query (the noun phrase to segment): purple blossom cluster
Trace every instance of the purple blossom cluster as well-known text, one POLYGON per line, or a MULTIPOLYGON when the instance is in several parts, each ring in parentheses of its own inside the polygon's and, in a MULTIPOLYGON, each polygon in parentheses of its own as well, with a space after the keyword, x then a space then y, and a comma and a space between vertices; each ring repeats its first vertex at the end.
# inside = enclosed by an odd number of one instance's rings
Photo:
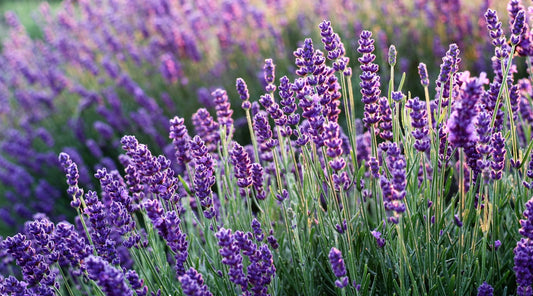
POLYGON ((529 200, 525 205, 525 209, 523 214, 526 219, 519 220, 521 227, 519 232, 522 237, 518 242, 514 250, 514 269, 516 277, 517 289, 517 295, 529 295, 533 293, 533 266, 532 262, 533 246, 533 200, 529 200))
POLYGON ((380 184, 382 191, 383 202, 385 210, 393 214, 388 218, 389 222, 396 224, 399 222, 399 214, 403 213, 406 209, 405 204, 401 202, 405 198, 406 192, 406 163, 405 156, 401 154, 400 150, 396 143, 392 143, 388 145, 387 152, 387 166, 391 175, 390 178, 382 175, 380 178, 380 184))
POLYGON ((190 148, 194 161, 195 171, 193 183, 194 185, 194 191, 195 195, 199 200, 206 218, 210 219, 214 217, 216 213, 213 204, 212 187, 215 183, 214 168, 214 160, 201 138, 199 136, 195 136, 190 142, 190 148))
POLYGON ((339 288, 345 288, 348 284, 348 280, 346 268, 344 262, 341 251, 334 247, 332 247, 329 253, 329 262, 334 274, 338 278, 335 282, 335 285, 339 288))
MULTIPOLYGON (((254 235, 249 232, 245 233, 237 230, 234 234, 230 229, 221 228, 216 234, 220 248, 219 252, 222 257, 222 263, 228 266, 228 274, 231 281, 240 287, 243 293, 250 291, 256 295, 267 295, 268 286, 276 272, 276 268, 274 267, 272 254, 269 248, 265 243, 260 246, 253 242, 254 235), (246 269, 246 275, 243 270, 243 255, 248 257, 250 263, 246 269)), ((254 232, 258 230, 256 224, 254 232)))
POLYGON ((377 57, 373 53, 375 48, 373 39, 371 38, 372 34, 370 31, 364 31, 360 34, 358 52, 363 55, 358 59, 361 64, 360 68, 362 72, 360 76, 361 82, 360 84, 362 97, 362 101, 365 105, 365 112, 363 121, 367 127, 373 126, 375 124, 380 121, 379 112, 379 106, 377 103, 381 92, 380 89, 380 77, 377 73, 379 69, 378 65, 373 63, 377 57))

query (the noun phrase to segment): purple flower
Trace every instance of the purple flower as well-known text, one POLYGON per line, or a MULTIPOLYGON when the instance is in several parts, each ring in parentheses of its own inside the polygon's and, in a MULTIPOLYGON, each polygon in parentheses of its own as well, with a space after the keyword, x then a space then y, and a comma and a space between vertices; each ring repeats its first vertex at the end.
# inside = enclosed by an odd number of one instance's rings
POLYGON ((184 119, 177 116, 170 120, 170 132, 169 137, 172 141, 174 146, 176 159, 178 164, 182 165, 186 164, 190 161, 189 148, 189 144, 190 138, 188 134, 187 130, 184 124, 184 119))
POLYGON ((487 24, 487 29, 489 30, 489 34, 492 40, 492 44, 497 48, 502 47, 504 43, 505 45, 506 39, 505 41, 505 36, 503 35, 502 24, 499 20, 497 13, 495 10, 488 9, 484 16, 486 20, 487 24))
POLYGON ((522 40, 522 34, 525 30, 526 29, 525 24, 525 11, 521 8, 516 14, 513 22, 511 31, 512 33, 510 40, 512 45, 518 45, 522 40))
POLYGON ((87 269, 87 273, 89 278, 97 283, 100 288, 106 295, 113 296, 124 296, 133 295, 133 291, 129 288, 125 281, 124 274, 119 270, 110 265, 108 262, 99 257, 91 255, 86 258, 85 263, 87 269))
POLYGON ((379 125, 380 129, 379 136, 383 139, 387 141, 392 141, 393 137, 392 130, 393 125, 392 124, 392 111, 387 98, 385 97, 381 97, 379 101, 379 113, 380 111, 381 119, 379 125))
POLYGON ((404 212, 406 209, 405 205, 401 202, 406 194, 405 190, 406 184, 406 164, 405 157, 400 152, 400 150, 395 142, 388 145, 387 154, 387 163, 391 176, 390 182, 385 176, 381 176, 380 182, 382 190, 384 207, 388 211, 393 211, 395 215, 389 217, 389 221, 396 224, 398 221, 398 215, 404 212))
POLYGON ((236 88, 241 100, 243 101, 241 105, 243 109, 247 110, 251 108, 251 104, 249 101, 249 96, 250 98, 249 92, 247 86, 245 82, 242 78, 237 78, 236 83, 236 88))
POLYGON ((234 174, 237 181, 237 186, 241 188, 246 188, 252 185, 251 165, 250 158, 248 154, 241 145, 235 142, 233 144, 233 148, 230 152, 231 162, 234 166, 234 174))
POLYGON ((265 62, 264 69, 263 67, 264 73, 264 79, 267 85, 265 87, 266 92, 271 93, 275 92, 276 86, 274 85, 275 75, 275 65, 272 60, 273 59, 266 59, 265 62))
POLYGON ((258 163, 253 163, 251 166, 252 178, 252 182, 253 186, 256 191, 256 197, 260 200, 264 200, 266 197, 266 192, 264 191, 263 184, 263 170, 262 166, 258 163))
POLYGON ((184 266, 188 256, 188 243, 186 239, 186 236, 182 231, 180 226, 181 222, 175 211, 170 211, 165 213, 160 202, 156 199, 153 199, 144 201, 143 206, 155 229, 157 229, 159 235, 164 239, 171 250, 175 253, 176 265, 176 273, 178 277, 185 273, 185 268, 184 266))
POLYGON ((369 31, 363 31, 360 35, 358 52, 363 55, 358 59, 361 64, 362 73, 360 76, 361 81, 360 84, 362 96, 362 101, 365 105, 364 110, 364 117, 363 121, 368 128, 379 121, 378 105, 376 103, 378 100, 381 92, 379 88, 380 86, 380 78, 377 74, 379 67, 378 65, 373 63, 376 57, 372 52, 374 51, 374 40, 370 38, 373 34, 369 31))
POLYGON ((490 165, 492 169, 491 174, 491 178, 494 180, 498 180, 502 178, 502 171, 504 167, 505 163, 505 156, 506 152, 505 145, 505 140, 500 132, 499 132, 492 135, 491 141, 492 147, 492 160, 490 165))
POLYGON ((304 44, 302 48, 298 48, 293 54, 296 58, 295 63, 298 68, 296 71, 296 75, 304 77, 309 74, 315 74, 315 71, 321 71, 320 67, 324 62, 323 56, 319 57, 315 56, 315 51, 313 47, 313 41, 309 38, 304 39, 304 44))
POLYGON ((80 236, 73 225, 66 222, 61 222, 57 224, 52 239, 55 245, 55 248, 58 252, 62 264, 66 263, 70 264, 72 268, 76 268, 80 267, 82 261, 89 255, 93 253, 92 247, 87 242, 86 244, 85 236, 80 236))
POLYGON ((203 140, 206 146, 210 152, 215 152, 217 148, 218 143, 220 142, 219 125, 212 117, 208 111, 204 108, 200 108, 197 112, 192 115, 192 120, 195 130, 196 134, 203 140))
POLYGON ((120 259, 117 255, 117 242, 111 238, 111 231, 109 223, 110 220, 108 208, 98 199, 97 193, 93 191, 89 191, 85 196, 85 201, 87 206, 85 209, 85 213, 88 217, 90 227, 89 229, 89 233, 97 253, 104 259, 113 264, 118 264, 120 259))
POLYGON ((383 248, 385 246, 386 242, 386 240, 380 236, 382 236, 382 235, 379 231, 375 230, 374 230, 372 231, 371 232, 372 236, 376 239, 377 244, 379 248, 383 248))
POLYGON ((345 76, 349 76, 351 73, 351 68, 347 67, 349 62, 349 58, 345 57, 345 49, 343 44, 338 34, 334 33, 330 23, 332 22, 324 20, 319 26, 321 30, 321 40, 327 53, 327 58, 333 61, 333 67, 335 71, 342 71, 345 76))
POLYGON ((459 50, 457 44, 451 44, 448 51, 446 52, 446 56, 442 58, 443 62, 440 68, 440 72, 437 80, 436 81, 436 90, 438 96, 442 91, 442 103, 441 101, 442 108, 448 106, 449 102, 448 100, 451 96, 450 84, 450 80, 453 76, 458 70, 458 65, 461 60, 459 57, 459 50))
POLYGON ((78 181, 79 177, 78 168, 75 162, 72 161, 68 153, 61 152, 59 155, 59 162, 63 169, 66 174, 67 179, 67 183, 69 186, 67 193, 72 196, 73 200, 71 202, 71 206, 78 209, 81 205, 81 198, 83 194, 83 189, 78 187, 78 181))
POLYGON ((342 223, 342 225, 337 224, 335 225, 335 229, 338 233, 343 234, 347 229, 347 222, 345 218, 342 223))
POLYGON ((516 277, 517 289, 517 295, 521 296, 532 295, 533 291, 532 284, 533 286, 533 242, 528 238, 522 238, 517 244, 513 251, 514 255, 514 269, 516 277))
POLYGON ((347 286, 348 282, 346 275, 347 273, 341 251, 334 247, 332 247, 329 253, 329 262, 335 276, 340 279, 335 282, 336 286, 339 288, 343 288, 347 286))
POLYGON ((272 161, 273 158, 271 150, 277 145, 277 141, 272 138, 272 131, 265 115, 259 112, 253 119, 253 127, 259 146, 261 154, 260 155, 260 159, 266 161, 272 161))
POLYGON ((483 282, 483 284, 479 286, 478 291, 478 292, 477 296, 493 296, 493 292, 494 290, 491 285, 490 286, 487 282, 483 282))
POLYGON ((201 274, 193 268, 191 268, 183 275, 178 278, 182 286, 183 293, 188 296, 211 296, 212 294, 205 283, 201 274))
POLYGON ((285 126, 287 123, 287 117, 282 111, 279 106, 275 101, 272 95, 270 94, 265 94, 260 97, 260 102, 269 114, 272 119, 273 119, 276 126, 281 127, 285 126))
POLYGON ((500 240, 496 240, 494 243, 494 250, 498 250, 499 248, 502 244, 500 240))
POLYGON ((339 137, 340 133, 340 129, 339 125, 335 122, 330 122, 324 126, 324 143, 326 147, 326 153, 328 157, 333 158, 329 163, 335 171, 341 170, 345 165, 344 161, 339 165, 334 165, 334 160, 343 160, 339 157, 343 154, 342 145, 342 141, 339 137))
POLYGON ((225 128, 226 137, 233 133, 233 121, 232 117, 233 111, 230 104, 226 91, 221 89, 216 89, 211 95, 214 97, 215 107, 217 115, 217 120, 220 126, 225 128))
POLYGON ((143 296, 147 295, 148 289, 148 287, 144 284, 144 280, 140 278, 136 271, 134 270, 128 270, 125 275, 126 278, 130 284, 130 285, 135 291, 137 295, 138 296, 143 296))
POLYGON ((254 218, 251 225, 253 230, 254 236, 256 239, 256 240, 260 242, 261 241, 265 238, 264 237, 263 231, 262 231, 260 222, 255 218, 254 218))
POLYGON ((477 141, 477 136, 474 124, 478 112, 477 107, 477 103, 483 91, 482 82, 476 78, 472 78, 465 82, 462 87, 459 100, 455 102, 452 108, 452 113, 447 122, 447 128, 449 132, 448 141, 457 148, 466 147, 467 143, 477 141))
POLYGON ((243 259, 240 250, 232 233, 231 229, 220 228, 220 229, 215 235, 218 240, 218 245, 222 248, 218 251, 222 257, 222 263, 229 267, 229 277, 232 282, 242 287, 243 291, 245 290, 248 283, 243 271, 243 265, 242 263, 243 259))
POLYGON ((416 97, 407 101, 406 107, 411 109, 410 115, 412 120, 411 123, 414 129, 411 133, 415 139, 414 148, 420 152, 424 152, 430 148, 430 142, 428 137, 427 116, 426 107, 424 102, 420 101, 418 97, 416 97))
POLYGON ((421 83, 424 87, 428 87, 429 85, 429 81, 427 69, 426 64, 422 63, 420 63, 418 67, 418 72, 420 77, 421 83))
POLYGON ((207 148, 202 140, 199 136, 195 136, 190 142, 191 153, 194 157, 195 171, 193 183, 194 185, 194 192, 200 201, 202 207, 206 218, 210 219, 214 217, 215 213, 213 205, 212 191, 211 187, 215 184, 214 163, 212 156, 207 150, 207 148))

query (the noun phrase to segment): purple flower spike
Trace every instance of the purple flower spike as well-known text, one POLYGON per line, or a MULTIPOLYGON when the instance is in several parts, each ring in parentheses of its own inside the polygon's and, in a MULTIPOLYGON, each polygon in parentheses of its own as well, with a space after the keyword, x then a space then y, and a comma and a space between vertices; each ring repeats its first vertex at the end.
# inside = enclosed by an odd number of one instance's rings
MULTIPOLYGON (((533 153, 531 153, 530 157, 530 161, 529 161, 526 173, 526 175, 529 179, 533 179, 533 153)), ((529 189, 533 188, 533 180, 529 182, 525 181, 523 182, 524 186, 529 189)))
POLYGON ((393 137, 392 130, 393 127, 392 122, 392 111, 387 98, 385 97, 381 97, 379 101, 379 111, 381 116, 381 120, 379 124, 380 129, 379 136, 383 139, 387 141, 392 141, 393 137))
POLYGON ((449 102, 448 98, 451 98, 450 80, 453 76, 458 70, 458 66, 461 60, 459 57, 459 47, 455 44, 451 44, 448 51, 446 53, 445 57, 442 58, 443 62, 440 68, 440 72, 438 78, 436 82, 436 86, 437 94, 440 94, 442 91, 442 99, 443 99, 441 103, 442 107, 448 106, 449 102))
POLYGON ((348 279, 346 276, 347 273, 341 251, 334 247, 332 247, 329 254, 329 262, 334 274, 337 278, 339 278, 335 283, 337 287, 342 288, 346 287, 348 284, 348 279))
POLYGON ((197 112, 192 115, 192 121, 195 129, 195 133, 202 139, 210 152, 215 152, 220 141, 219 126, 218 122, 214 121, 212 117, 208 111, 204 108, 200 108, 197 112))
POLYGON ((186 273, 178 278, 182 286, 183 293, 188 296, 211 296, 212 294, 205 283, 201 274, 193 268, 190 268, 186 273))
POLYGON ((377 104, 378 99, 381 92, 379 88, 380 86, 380 78, 377 74, 379 67, 378 65, 373 63, 376 57, 372 52, 374 51, 374 40, 371 38, 372 34, 370 31, 363 31, 360 35, 358 52, 363 55, 358 59, 361 64, 362 73, 360 76, 361 81, 360 84, 362 96, 362 101, 365 105, 364 109, 365 109, 363 121, 367 127, 372 126, 380 120, 378 110, 379 108, 377 104))
POLYGON ((140 278, 136 271, 134 270, 128 270, 125 275, 132 288, 134 289, 137 295, 138 296, 143 296, 147 295, 148 291, 148 287, 144 284, 144 280, 140 278))
POLYGON ((252 182, 253 186, 256 191, 256 197, 260 200, 264 200, 266 197, 266 192, 264 191, 263 184, 263 170, 262 166, 258 163, 253 163, 251 166, 252 178, 252 182))
POLYGON ((477 136, 474 124, 478 111, 477 104, 483 91, 483 86, 481 81, 476 78, 472 78, 462 85, 459 101, 453 105, 452 113, 447 123, 447 127, 449 132, 448 141, 457 148, 461 147, 466 147, 468 143, 477 141, 477 136))
POLYGON ((494 180, 500 180, 502 177, 502 171, 504 167, 505 163, 505 156, 506 152, 505 145, 505 140, 500 132, 493 134, 491 141, 492 147, 492 160, 490 165, 492 169, 491 174, 491 178, 494 180))
POLYGON ((349 76, 351 73, 351 69, 347 66, 349 62, 349 58, 345 57, 345 49, 343 44, 338 34, 334 33, 331 26, 331 22, 325 20, 318 26, 321 30, 321 40, 327 53, 327 59, 334 61, 333 66, 334 70, 342 72, 345 76, 349 76))
POLYGON ((422 86, 427 87, 429 86, 429 81, 427 69, 426 64, 422 63, 420 63, 418 67, 418 71, 420 78, 422 86))
POLYGON ((212 194, 212 190, 211 188, 215 183, 216 179, 214 173, 214 161, 211 155, 207 150, 207 148, 201 138, 196 135, 190 143, 191 154, 194 156, 195 170, 194 178, 193 182, 194 186, 194 192, 200 201, 203 209, 205 217, 209 219, 213 218, 214 214, 212 194))
POLYGON ((236 88, 241 100, 243 101, 241 105, 242 109, 248 110, 251 108, 251 104, 249 101, 249 92, 247 86, 245 82, 242 78, 237 78, 236 83, 236 88))
POLYGON ((493 296, 493 292, 494 290, 491 285, 490 286, 487 282, 483 282, 483 284, 479 286, 478 291, 478 292, 477 296, 493 296))
POLYGON ((528 238, 522 238, 517 244, 514 250, 514 269, 516 277, 517 289, 517 295, 522 296, 533 295, 533 287, 532 289, 533 281, 533 241, 528 238))
POLYGON ((182 276, 185 272, 185 265, 188 255, 188 243, 186 239, 186 236, 182 231, 180 226, 181 222, 175 211, 170 211, 165 213, 161 204, 158 199, 152 199, 144 201, 143 206, 147 214, 158 233, 166 242, 169 248, 175 253, 176 267, 175 267, 177 276, 182 276))
POLYGON ((170 132, 169 137, 172 141, 175 149, 175 154, 178 164, 183 165, 188 163, 191 159, 189 153, 189 145, 190 137, 184 124, 184 119, 177 116, 170 120, 170 132))
POLYGON ((68 153, 61 152, 59 156, 59 162, 63 169, 66 174, 67 179, 67 183, 69 186, 67 193, 72 196, 73 200, 71 202, 71 206, 78 209, 81 205, 81 198, 83 195, 83 189, 79 188, 78 185, 79 174, 77 165, 72 161, 68 153))
POLYGON ((237 186, 241 188, 246 188, 252 185, 251 164, 249 156, 245 149, 240 145, 234 141, 233 148, 230 152, 231 158, 231 162, 234 166, 235 170, 235 177, 237 180, 237 186))
POLYGON ((226 91, 221 89, 217 89, 211 94, 214 99, 216 112, 217 116, 217 120, 220 126, 225 128, 226 136, 227 136, 233 133, 233 121, 232 117, 233 111, 230 104, 226 91))
POLYGON ((490 9, 489 8, 485 14, 485 18, 487 23, 487 27, 489 31, 489 34, 492 40, 492 44, 497 48, 501 47, 505 44, 506 40, 505 41, 505 36, 503 35, 502 24, 499 20, 496 11, 490 9))
POLYGON ((99 257, 91 255, 86 258, 85 262, 87 269, 88 277, 92 280, 94 280, 106 295, 113 296, 126 296, 133 295, 133 292, 124 281, 124 274, 119 270, 110 265, 108 262, 99 257))
POLYGON ((264 79, 267 85, 265 87, 266 92, 271 93, 275 91, 276 90, 276 86, 274 85, 275 75, 275 65, 272 60, 273 59, 266 59, 265 62, 264 69, 263 67, 264 73, 264 79))
POLYGON ((253 120, 253 128, 258 141, 259 147, 261 153, 260 155, 260 159, 266 161, 273 161, 273 156, 271 150, 277 145, 277 141, 272 138, 273 134, 267 118, 264 114, 258 113, 253 120))
POLYGON ((243 291, 246 290, 247 284, 248 286, 248 281, 243 271, 243 265, 242 263, 243 259, 236 241, 231 229, 220 228, 220 229, 215 235, 218 240, 218 245, 222 248, 218 251, 222 257, 222 263, 229 267, 229 279, 234 283, 242 287, 243 291))
POLYGON ((382 234, 379 231, 375 230, 373 231, 371 231, 372 237, 373 235, 376 240, 376 242, 379 248, 383 248, 385 246, 386 242, 386 241, 382 236, 381 238, 382 234))
POLYGON ((420 101, 418 97, 416 97, 407 101, 406 107, 411 109, 410 115, 412 120, 411 123, 414 129, 412 132, 412 134, 415 140, 414 148, 420 152, 424 152, 430 148, 430 142, 428 137, 429 131, 427 125, 428 119, 427 121, 426 107, 424 102, 420 101))
POLYGON ((519 44, 521 40, 521 36, 525 28, 525 14, 524 10, 520 10, 516 15, 516 16, 513 23, 512 30, 511 29, 512 33, 510 40, 512 45, 517 45, 519 44))

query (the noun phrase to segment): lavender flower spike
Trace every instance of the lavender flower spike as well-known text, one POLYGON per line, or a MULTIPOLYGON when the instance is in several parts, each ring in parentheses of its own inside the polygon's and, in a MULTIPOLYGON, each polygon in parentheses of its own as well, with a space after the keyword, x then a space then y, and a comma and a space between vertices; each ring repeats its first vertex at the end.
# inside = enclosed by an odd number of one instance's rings
POLYGON ((78 185, 79 174, 77 165, 72 161, 68 153, 61 152, 59 155, 59 161, 61 166, 66 174, 67 179, 67 183, 69 186, 67 193, 72 196, 73 200, 71 202, 71 206, 78 209, 81 205, 81 198, 83 195, 83 189, 79 188, 78 185))
POLYGON ((347 273, 341 251, 334 247, 332 247, 329 254, 329 259, 331 267, 335 275, 339 279, 335 281, 335 285, 340 288, 342 288, 346 287, 348 283, 348 279, 346 275, 347 273))
POLYGON ((215 106, 217 117, 218 122, 221 127, 225 128, 226 136, 227 136, 233 133, 233 121, 232 117, 233 111, 230 104, 226 91, 221 89, 217 89, 211 94, 214 98, 215 106))
POLYGON ((126 296, 133 295, 133 292, 124 281, 124 274, 119 270, 110 265, 108 262, 99 257, 91 255, 84 261, 87 267, 88 277, 92 280, 94 280, 106 295, 113 296, 126 296))
POLYGON ((249 100, 250 95, 247 86, 245 82, 242 78, 237 78, 236 83, 236 88, 239 95, 242 101, 241 106, 243 109, 248 110, 251 108, 251 104, 249 100))
POLYGON ((195 173, 193 182, 195 195, 197 196, 201 203, 206 218, 210 219, 214 217, 215 213, 213 204, 211 187, 215 184, 214 165, 214 161, 210 153, 208 153, 207 148, 202 140, 196 135, 190 143, 191 151, 194 157, 195 165, 195 173))
POLYGON ((183 293, 188 296, 212 296, 212 294, 204 283, 204 281, 201 274, 193 268, 190 268, 184 275, 179 277, 179 280, 182 286, 183 293))
POLYGON ((483 86, 481 81, 476 78, 471 78, 465 83, 464 83, 461 89, 459 101, 454 104, 452 113, 447 123, 447 127, 449 132, 449 142, 456 147, 466 147, 469 142, 474 142, 477 140, 477 136, 474 124, 478 111, 477 104, 483 91, 483 86))
POLYGON ((178 164, 183 165, 187 163, 191 160, 189 153, 189 144, 190 138, 188 134, 187 130, 184 124, 184 119, 177 116, 170 120, 170 132, 169 137, 172 141, 175 149, 175 153, 178 164))
POLYGON ((479 286, 478 291, 478 292, 477 296, 493 296, 493 292, 494 290, 491 285, 490 286, 487 282, 483 282, 483 284, 479 286))
POLYGON ((420 78, 422 86, 427 87, 429 86, 429 81, 427 69, 426 64, 422 63, 420 63, 418 67, 418 71, 420 78))
POLYGON ((264 78, 267 85, 265 87, 266 92, 271 93, 275 91, 276 90, 276 86, 274 85, 275 75, 275 65, 272 60, 273 59, 267 59, 265 60, 264 71, 264 78))
POLYGON ((361 64, 362 73, 360 76, 361 81, 360 84, 362 96, 362 102, 365 104, 364 109, 364 117, 363 121, 367 127, 373 126, 375 123, 379 122, 379 113, 378 111, 379 107, 377 103, 381 92, 379 88, 380 86, 380 78, 377 74, 379 67, 378 65, 373 63, 376 57, 372 52, 374 51, 374 40, 371 38, 372 34, 370 31, 363 31, 360 35, 358 52, 363 55, 358 60, 361 64))

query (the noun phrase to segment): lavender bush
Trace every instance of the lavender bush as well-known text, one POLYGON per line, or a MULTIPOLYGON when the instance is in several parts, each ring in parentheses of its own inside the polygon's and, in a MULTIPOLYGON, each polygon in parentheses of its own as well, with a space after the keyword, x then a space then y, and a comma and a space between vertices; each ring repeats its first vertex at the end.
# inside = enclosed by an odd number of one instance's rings
MULTIPOLYGON (((444 4, 437 1, 397 1, 395 10, 387 2, 363 1, 359 4, 334 0, 307 5, 285 0, 265 3, 258 1, 167 1, 82 0, 65 2, 53 8, 44 2, 33 16, 43 32, 37 34, 26 31, 14 13, 5 14, 6 25, 10 28, 3 40, 1 57, 0 110, 3 126, 0 130, 0 194, 7 197, 1 212, 1 232, 11 234, 36 212, 45 213, 54 221, 70 218, 60 174, 55 155, 67 150, 80 166, 80 185, 94 189, 99 186, 89 177, 102 167, 118 168, 117 153, 121 134, 135 134, 151 147, 152 151, 172 157, 172 150, 162 135, 169 129, 169 119, 177 114, 191 125, 190 114, 202 106, 211 111, 216 105, 211 93, 218 88, 225 89, 234 105, 238 100, 233 77, 245 77, 253 98, 262 96, 261 89, 269 83, 259 71, 266 56, 274 59, 277 69, 284 73, 293 72, 292 49, 298 47, 298 42, 310 35, 325 39, 328 58, 335 56, 336 37, 342 37, 346 45, 343 55, 357 59, 357 37, 362 29, 371 25, 375 33, 377 62, 386 62, 389 43, 395 44, 403 54, 396 61, 401 71, 408 75, 406 81, 413 93, 422 93, 414 72, 406 70, 417 64, 422 55, 431 74, 436 74, 447 43, 456 42, 465 51, 462 64, 477 71, 490 69, 490 60, 481 58, 492 52, 488 30, 499 30, 478 22, 491 2, 485 0, 479 8, 457 0, 444 4), (334 18, 337 34, 323 27, 319 33, 315 28, 317 20, 334 18), (413 41, 430 46, 412 46, 413 41), (40 39, 30 39, 30 35, 40 35, 40 39)), ((245 112, 236 107, 234 116, 236 121, 235 139, 249 141, 247 132, 240 128, 246 125, 245 112)), ((280 102, 283 109, 285 103, 295 106, 288 97, 280 102)), ((335 67, 345 67, 341 58, 335 67)), ((354 92, 358 94, 358 83, 354 81, 354 92)), ((389 73, 380 73, 385 80, 389 73)))
MULTIPOLYGON (((100 162, 92 177, 77 149, 65 149, 58 155, 31 154, 32 141, 10 128, 5 132, 15 140, 3 142, 3 149, 18 153, 17 164, 10 158, 0 158, 6 183, 26 195, 6 194, 11 200, 20 203, 30 198, 34 192, 52 192, 56 188, 42 179, 38 191, 25 166, 38 173, 44 164, 55 165, 64 173, 73 220, 56 222, 46 215, 54 211, 45 207, 36 214, 20 207, 30 217, 20 232, 0 240, 0 293, 7 295, 449 295, 529 295, 533 292, 532 245, 533 194, 532 87, 530 77, 520 78, 519 66, 532 71, 529 56, 533 52, 526 10, 517 0, 510 0, 508 7, 510 25, 503 25, 495 10, 487 10, 483 19, 491 49, 491 73, 462 70, 464 44, 449 44, 433 86, 425 63, 408 69, 417 75, 422 91, 419 96, 408 90, 404 70, 399 80, 394 74, 402 55, 401 47, 387 46, 387 59, 380 63, 375 35, 369 30, 358 31, 357 59, 351 59, 341 37, 326 20, 318 26, 321 43, 308 38, 294 52, 294 74, 282 72, 275 59, 264 60, 261 96, 250 95, 253 79, 235 77, 232 91, 216 88, 211 92, 214 115, 202 107, 189 118, 165 116, 159 104, 123 74, 113 78, 113 64, 106 71, 116 84, 132 95, 139 108, 132 117, 146 138, 126 134, 109 146, 97 143, 113 142, 116 133, 125 133, 128 122, 123 116, 101 115, 122 109, 124 101, 111 91, 108 102, 85 88, 78 88, 84 104, 105 107, 93 109, 107 120, 93 122, 97 138, 88 136, 82 125, 75 139, 100 162), (245 117, 241 126, 235 119, 229 94, 234 93, 245 117), (248 130, 249 142, 236 138, 239 129, 248 130)), ((45 121, 61 97, 67 106, 69 97, 58 91, 58 97, 22 117, 22 103, 1 118, 53 148, 55 139, 45 129, 35 130, 34 125, 45 121)), ((106 52, 128 45, 117 34, 105 33, 105 25, 101 34, 115 40, 105 40, 106 52)), ((180 72, 177 67, 171 70, 172 56, 161 54, 164 75, 180 72)), ((79 1, 86 20, 99 17, 85 1, 79 1)), ((79 71, 79 67, 64 66, 58 75, 79 71)), ((74 18, 59 18, 64 26, 74 26, 74 18)), ((161 3, 157 13, 173 10, 161 3)), ((73 116, 84 125, 81 112, 73 116)), ((135 62, 132 55, 121 63, 135 62)), ((174 54, 180 50, 169 45, 174 54)), ((32 42, 20 36, 20 42, 32 42)))

